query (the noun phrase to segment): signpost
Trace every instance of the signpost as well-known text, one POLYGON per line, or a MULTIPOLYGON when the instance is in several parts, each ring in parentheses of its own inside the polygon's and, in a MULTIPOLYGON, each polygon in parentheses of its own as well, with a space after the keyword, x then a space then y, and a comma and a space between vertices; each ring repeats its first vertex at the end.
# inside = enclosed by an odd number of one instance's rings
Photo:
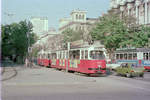
POLYGON ((31 53, 32 51, 32 47, 28 47, 28 53, 31 53))
POLYGON ((67 45, 67 59, 66 68, 66 72, 68 72, 69 62, 69 54, 70 46, 70 42, 68 42, 67 45))

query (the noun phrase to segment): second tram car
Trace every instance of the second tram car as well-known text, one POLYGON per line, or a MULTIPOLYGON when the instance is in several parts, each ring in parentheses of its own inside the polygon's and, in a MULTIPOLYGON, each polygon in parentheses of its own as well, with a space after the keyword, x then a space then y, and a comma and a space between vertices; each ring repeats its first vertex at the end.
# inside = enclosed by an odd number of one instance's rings
POLYGON ((117 63, 129 63, 133 65, 131 66, 137 66, 135 67, 142 66, 147 70, 150 70, 150 48, 123 48, 121 49, 117 49, 115 53, 115 58, 117 63))
POLYGON ((51 65, 50 53, 48 52, 46 52, 42 51, 38 53, 37 61, 38 65, 45 66, 46 67, 50 67, 51 65))

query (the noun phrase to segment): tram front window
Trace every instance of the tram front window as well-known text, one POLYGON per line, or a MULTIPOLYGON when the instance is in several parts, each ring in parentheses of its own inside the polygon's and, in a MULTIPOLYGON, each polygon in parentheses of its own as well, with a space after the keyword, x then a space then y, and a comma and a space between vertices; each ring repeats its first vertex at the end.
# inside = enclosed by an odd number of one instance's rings
POLYGON ((100 60, 105 59, 105 57, 102 51, 97 50, 95 51, 96 50, 90 52, 90 58, 93 59, 100 60))

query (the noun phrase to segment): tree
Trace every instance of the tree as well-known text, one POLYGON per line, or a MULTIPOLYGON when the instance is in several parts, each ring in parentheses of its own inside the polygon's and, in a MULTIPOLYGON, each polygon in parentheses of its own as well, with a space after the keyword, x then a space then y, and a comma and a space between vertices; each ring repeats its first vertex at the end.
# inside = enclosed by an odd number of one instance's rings
POLYGON ((117 15, 112 14, 114 13, 109 13, 102 17, 101 16, 99 21, 90 33, 93 39, 96 40, 100 40, 104 45, 110 55, 110 58, 112 58, 112 55, 116 48, 123 47, 130 47, 128 46, 135 47, 143 47, 148 46, 148 42, 150 34, 150 28, 145 26, 137 27, 134 20, 131 20, 135 18, 130 18, 130 16, 125 17, 122 19, 117 15))
POLYGON ((5 57, 12 57, 14 54, 16 58, 20 57, 22 63, 24 57, 26 56, 28 49, 28 39, 30 39, 30 45, 31 45, 36 41, 35 39, 35 35, 32 31, 32 24, 30 22, 24 21, 22 21, 18 23, 13 23, 9 25, 2 25, 2 49, 3 47, 2 52, 2 56, 5 57), (26 35, 29 34, 29 36, 26 35))
POLYGON ((3 56, 7 56, 13 53, 13 50, 10 48, 13 48, 12 42, 12 38, 10 38, 12 33, 11 30, 11 25, 4 25, 6 26, 2 25, 2 45, 1 43, 2 47, 2 59, 3 57, 3 56))
POLYGON ((67 29, 62 32, 64 39, 63 38, 64 42, 64 43, 71 42, 78 40, 84 39, 83 38, 83 32, 81 30, 77 31, 73 31, 73 30, 69 28, 67 29))
POLYGON ((93 39, 96 40, 100 40, 103 45, 104 43, 105 47, 110 55, 111 58, 112 56, 112 54, 116 48, 120 47, 120 43, 124 40, 126 40, 125 34, 126 35, 128 35, 127 27, 125 25, 122 20, 120 20, 119 16, 113 14, 109 15, 109 14, 102 17, 100 17, 100 19, 98 23, 96 23, 96 27, 92 29, 92 31, 90 33, 93 39))
POLYGON ((150 27, 142 26, 141 26, 137 32, 136 30, 133 34, 133 38, 132 41, 133 39, 132 46, 139 48, 142 47, 146 47, 144 46, 148 47, 149 40, 150 36, 149 38, 150 34, 150 27))

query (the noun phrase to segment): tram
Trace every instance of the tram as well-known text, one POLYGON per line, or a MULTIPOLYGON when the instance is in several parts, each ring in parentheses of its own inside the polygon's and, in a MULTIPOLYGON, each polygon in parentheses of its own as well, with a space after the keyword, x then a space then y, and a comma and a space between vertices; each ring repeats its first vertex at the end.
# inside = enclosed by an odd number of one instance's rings
POLYGON ((124 48, 120 49, 117 49, 115 52, 115 57, 116 63, 129 63, 133 65, 131 66, 135 66, 138 67, 143 66, 145 69, 150 71, 150 48, 124 48))
POLYGON ((48 66, 48 65, 52 68, 62 69, 74 72, 78 72, 88 74, 88 75, 95 74, 104 74, 106 71, 106 62, 105 57, 106 55, 104 47, 91 46, 87 46, 85 47, 73 48, 68 51, 69 50, 59 50, 48 52, 42 53, 40 52, 38 56, 38 64, 44 66, 48 66))
POLYGON ((51 65, 50 53, 42 50, 42 51, 38 53, 37 60, 37 64, 43 66, 48 67, 52 66, 51 65))

